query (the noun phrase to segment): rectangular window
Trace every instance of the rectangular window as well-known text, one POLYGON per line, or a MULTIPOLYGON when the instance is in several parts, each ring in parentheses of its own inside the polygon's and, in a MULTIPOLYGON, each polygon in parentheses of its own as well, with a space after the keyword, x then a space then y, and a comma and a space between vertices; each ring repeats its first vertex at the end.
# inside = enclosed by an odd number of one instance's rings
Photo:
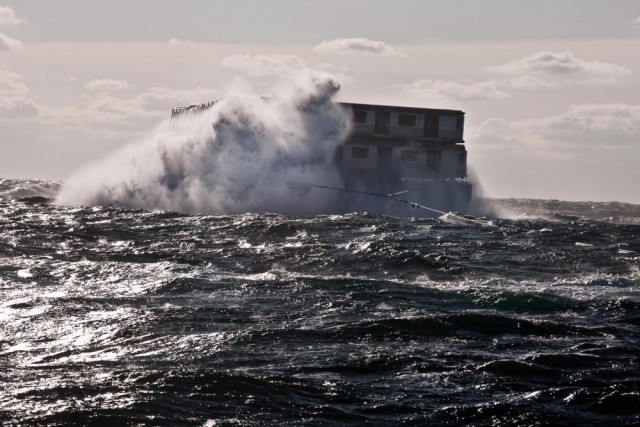
POLYGON ((375 128, 374 130, 375 134, 385 135, 389 135, 390 121, 390 111, 384 111, 378 110, 375 114, 375 128))
POLYGON ((418 154, 419 154, 417 150, 401 150, 400 157, 402 161, 417 161, 418 159, 418 154))
POLYGON ((393 147, 377 147, 377 155, 378 167, 384 168, 392 166, 393 160, 393 147))
POLYGON ((429 138, 437 138, 439 134, 439 116, 431 114, 426 114, 424 118, 424 129, 423 136, 429 138))
POLYGON ((367 159, 369 154, 369 148, 367 147, 352 147, 351 150, 351 157, 354 159, 367 159))
POLYGON ((416 123, 416 116, 411 114, 399 114, 398 118, 398 122, 399 126, 407 126, 414 127, 416 123))
POLYGON ((427 168, 429 171, 436 172, 441 169, 442 153, 440 150, 427 150, 427 168))
POLYGON ((358 111, 354 110, 353 113, 353 122, 356 123, 366 123, 367 121, 367 112, 365 111, 358 111))

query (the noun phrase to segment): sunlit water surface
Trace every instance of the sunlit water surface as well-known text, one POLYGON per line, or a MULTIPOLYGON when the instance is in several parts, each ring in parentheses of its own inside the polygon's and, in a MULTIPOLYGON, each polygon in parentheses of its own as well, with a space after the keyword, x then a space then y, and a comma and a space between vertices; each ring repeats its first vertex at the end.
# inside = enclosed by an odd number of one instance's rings
POLYGON ((398 218, 357 213, 333 216, 291 217, 268 214, 209 216, 103 208, 57 207, 33 192, 49 197, 54 183, 3 180, 0 209, 0 421, 6 425, 362 425, 637 425, 640 421, 640 206, 517 200, 491 201, 512 219, 481 219, 486 225, 434 219, 398 218))

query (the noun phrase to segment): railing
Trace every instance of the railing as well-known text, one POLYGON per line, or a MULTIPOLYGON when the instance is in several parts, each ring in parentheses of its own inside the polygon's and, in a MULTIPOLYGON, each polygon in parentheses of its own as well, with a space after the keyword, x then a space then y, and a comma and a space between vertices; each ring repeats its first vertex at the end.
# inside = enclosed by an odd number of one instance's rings
POLYGON ((184 126, 192 125, 197 118, 199 116, 218 102, 221 98, 214 100, 206 103, 184 107, 173 108, 171 111, 170 130, 176 130, 181 128, 184 126))

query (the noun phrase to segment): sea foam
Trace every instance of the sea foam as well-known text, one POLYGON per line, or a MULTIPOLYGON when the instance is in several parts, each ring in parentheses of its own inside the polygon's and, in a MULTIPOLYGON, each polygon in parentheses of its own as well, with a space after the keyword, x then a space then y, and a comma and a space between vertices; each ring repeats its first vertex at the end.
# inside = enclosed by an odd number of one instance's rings
POLYGON ((105 159, 84 168, 68 178, 56 198, 57 203, 67 205, 118 206, 151 210, 169 210, 192 213, 227 214, 250 212, 273 212, 287 214, 314 214, 332 211, 336 201, 335 193, 313 191, 310 184, 341 185, 333 160, 335 149, 348 135, 349 117, 332 99, 341 86, 330 74, 307 70, 289 76, 275 88, 273 96, 266 98, 253 94, 229 93, 198 117, 185 118, 185 122, 171 127, 169 119, 145 140, 128 146, 105 159))

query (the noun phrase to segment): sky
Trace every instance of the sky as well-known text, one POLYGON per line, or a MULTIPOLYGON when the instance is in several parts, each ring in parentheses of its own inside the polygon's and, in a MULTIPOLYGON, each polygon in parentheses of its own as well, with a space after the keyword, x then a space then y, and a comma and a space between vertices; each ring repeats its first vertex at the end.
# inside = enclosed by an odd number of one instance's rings
POLYGON ((469 168, 483 196, 640 203, 640 2, 633 0, 455 0, 445 1, 309 0, 47 0, 0 0, 0 177, 63 180, 74 171, 129 144, 137 144, 168 118, 172 107, 206 102, 240 89, 268 95, 291 70, 314 69, 331 73, 342 83, 337 101, 454 109, 466 112, 465 135, 469 168))

